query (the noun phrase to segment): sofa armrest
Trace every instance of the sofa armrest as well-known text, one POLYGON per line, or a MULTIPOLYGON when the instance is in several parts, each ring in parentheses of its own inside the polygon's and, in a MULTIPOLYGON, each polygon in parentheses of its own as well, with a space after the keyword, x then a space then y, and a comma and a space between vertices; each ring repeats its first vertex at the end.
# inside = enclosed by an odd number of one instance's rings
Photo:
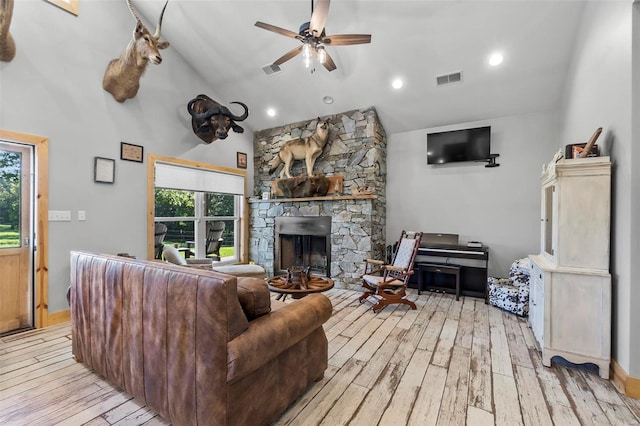
POLYGON ((259 368, 288 348, 299 342, 324 323, 330 318, 332 311, 332 304, 326 296, 319 294, 311 294, 282 308, 256 319, 250 323, 248 329, 228 343, 228 362, 227 381, 230 382, 243 377, 259 368))

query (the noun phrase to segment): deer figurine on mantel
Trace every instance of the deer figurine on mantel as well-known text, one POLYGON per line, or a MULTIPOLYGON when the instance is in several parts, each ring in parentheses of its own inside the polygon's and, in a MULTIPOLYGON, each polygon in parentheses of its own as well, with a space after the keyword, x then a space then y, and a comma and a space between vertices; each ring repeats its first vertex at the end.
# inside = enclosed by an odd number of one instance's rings
POLYGON ((136 96, 138 91, 141 77, 150 61, 157 65, 163 61, 159 51, 169 46, 169 42, 164 41, 160 42, 161 28, 163 17, 168 1, 164 5, 154 34, 152 34, 142 22, 131 1, 126 0, 129 9, 136 21, 136 26, 133 33, 133 38, 118 59, 114 59, 108 65, 103 80, 103 89, 111 94, 119 103, 136 96))

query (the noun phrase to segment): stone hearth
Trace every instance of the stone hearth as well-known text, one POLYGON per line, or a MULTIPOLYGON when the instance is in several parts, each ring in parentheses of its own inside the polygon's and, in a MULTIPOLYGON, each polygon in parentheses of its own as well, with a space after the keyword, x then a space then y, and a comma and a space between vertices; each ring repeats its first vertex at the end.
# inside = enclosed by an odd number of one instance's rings
MULTIPOLYGON (((364 258, 382 258, 385 248, 386 198, 386 135, 373 107, 328 116, 331 125, 330 142, 316 162, 314 172, 328 176, 343 175, 343 192, 337 197, 323 197, 318 199, 284 200, 250 200, 250 237, 249 258, 264 267, 269 275, 273 275, 274 262, 275 216, 331 216, 331 274, 337 288, 360 289, 360 276, 364 271, 364 258), (359 190, 365 188, 374 195, 367 197, 358 196, 359 190)), ((290 139, 310 135, 315 127, 314 119, 254 133, 254 192, 256 196, 271 190, 271 181, 277 177, 267 174, 270 164, 284 142, 290 139)), ((295 162, 291 169, 293 176, 305 173, 304 162, 295 162)))

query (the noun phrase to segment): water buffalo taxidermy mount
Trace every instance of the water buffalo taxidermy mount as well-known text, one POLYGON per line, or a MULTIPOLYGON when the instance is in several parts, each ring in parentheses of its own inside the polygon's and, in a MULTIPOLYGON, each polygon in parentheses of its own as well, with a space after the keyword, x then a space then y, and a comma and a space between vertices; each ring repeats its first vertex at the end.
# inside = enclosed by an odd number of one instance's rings
POLYGON ((133 34, 133 38, 118 59, 113 59, 108 65, 103 78, 103 89, 111 94, 119 102, 135 97, 138 91, 141 77, 150 61, 155 64, 160 64, 162 60, 159 50, 167 48, 170 42, 160 42, 162 20, 168 1, 166 1, 161 13, 156 29, 155 34, 151 34, 140 18, 130 0, 126 1, 131 13, 137 22, 133 34))
POLYGON ((8 62, 12 61, 16 53, 16 46, 13 38, 9 30, 11 22, 14 3, 14 0, 0 0, 0 61, 8 62))
POLYGON ((195 134, 203 141, 208 144, 218 139, 225 139, 228 135, 230 129, 237 133, 243 133, 244 129, 235 122, 242 121, 248 117, 249 113, 247 105, 241 102, 230 102, 241 105, 244 109, 244 113, 239 116, 235 115, 226 107, 204 94, 201 94, 188 102, 187 109, 192 118, 192 127, 195 134))

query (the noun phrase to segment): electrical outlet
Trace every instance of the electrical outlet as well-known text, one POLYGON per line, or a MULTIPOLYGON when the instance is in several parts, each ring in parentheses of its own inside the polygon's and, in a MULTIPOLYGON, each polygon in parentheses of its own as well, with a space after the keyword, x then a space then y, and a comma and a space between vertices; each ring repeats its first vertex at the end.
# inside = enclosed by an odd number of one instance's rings
POLYGON ((77 220, 80 221, 85 221, 86 219, 86 211, 79 210, 77 213, 77 220))
POLYGON ((69 211, 49 211, 48 214, 48 220, 52 222, 57 221, 71 221, 71 212, 69 211))

